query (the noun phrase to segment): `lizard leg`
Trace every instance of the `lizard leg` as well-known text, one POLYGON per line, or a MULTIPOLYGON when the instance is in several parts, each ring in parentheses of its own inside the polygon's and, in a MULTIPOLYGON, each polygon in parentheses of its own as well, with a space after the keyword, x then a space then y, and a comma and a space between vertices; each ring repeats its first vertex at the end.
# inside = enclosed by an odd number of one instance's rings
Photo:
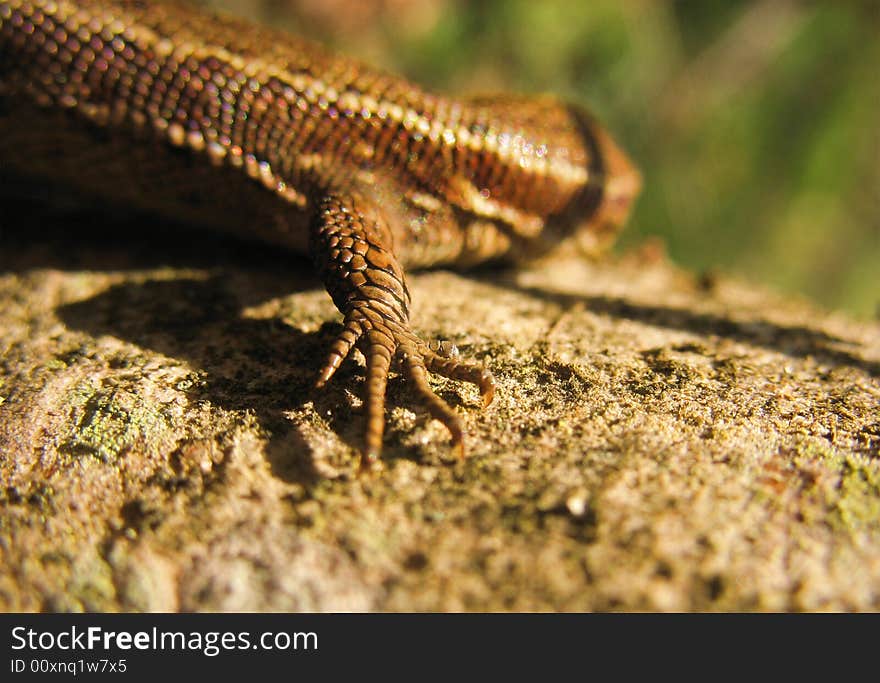
POLYGON ((387 225, 369 201, 356 193, 330 191, 322 195, 310 237, 312 257, 329 293, 337 307, 344 315, 344 328, 332 345, 326 362, 319 374, 317 384, 322 387, 332 376, 356 344, 362 350, 367 362, 364 403, 367 421, 363 462, 368 465, 378 459, 381 449, 385 420, 385 398, 388 374, 394 359, 399 361, 405 376, 412 384, 432 416, 442 422, 450 432, 454 447, 463 456, 463 430, 460 418, 431 388, 427 379, 429 371, 449 378, 474 383, 480 388, 484 406, 492 400, 496 383, 490 372, 478 364, 437 354, 412 331, 409 322, 410 296, 406 286, 403 270, 393 253, 393 238, 387 225))

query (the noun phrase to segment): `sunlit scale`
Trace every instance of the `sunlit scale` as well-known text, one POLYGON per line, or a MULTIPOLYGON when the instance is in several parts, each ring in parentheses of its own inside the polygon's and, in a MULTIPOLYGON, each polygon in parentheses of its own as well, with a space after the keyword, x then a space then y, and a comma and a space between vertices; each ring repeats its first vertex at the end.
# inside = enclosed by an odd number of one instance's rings
MULTIPOLYGON (((359 114, 364 121, 374 117, 402 124, 404 129, 414 132, 418 143, 425 134, 451 148, 458 148, 457 143, 468 145, 473 152, 488 152, 539 175, 553 174, 564 184, 574 187, 586 181, 586 168, 557 161, 553 165, 543 162, 545 154, 531 155, 534 146, 521 135, 497 134, 493 128, 476 123, 453 130, 411 108, 405 109, 396 103, 384 101, 346 89, 341 93, 318 78, 306 73, 288 73, 272 65, 261 65, 257 59, 247 63, 224 48, 212 46, 196 46, 191 42, 161 37, 145 26, 130 26, 108 14, 96 19, 83 12, 72 17, 61 12, 58 17, 79 39, 68 42, 67 50, 74 55, 76 68, 83 73, 107 71, 109 54, 97 60, 94 48, 81 46, 87 42, 100 49, 99 38, 108 41, 116 52, 128 51, 128 59, 115 66, 110 80, 116 80, 129 62, 147 67, 142 74, 146 79, 158 74, 164 87, 154 84, 153 93, 165 96, 146 110, 158 131, 167 131, 172 144, 189 144, 198 151, 204 150, 204 138, 226 140, 233 134, 239 144, 253 144, 258 150, 265 145, 265 139, 243 137, 248 129, 254 136, 258 126, 232 131, 234 123, 246 120, 251 100, 247 92, 258 92, 268 73, 275 75, 277 83, 287 78, 281 97, 288 103, 294 102, 305 112, 314 104, 323 112, 335 111, 334 103, 346 111, 359 114), (193 81, 189 71, 178 66, 183 60, 191 70, 201 70, 204 79, 213 78, 222 86, 228 82, 230 66, 234 85, 225 94, 224 100, 236 102, 237 110, 212 101, 189 109, 177 106, 188 83, 188 99, 194 100, 202 89, 202 80, 193 81), (154 119, 174 120, 204 129, 201 135, 194 131, 182 139, 181 129, 154 119), (153 57, 144 65, 142 60, 131 60, 133 49, 126 44, 121 33, 153 57), (195 111, 214 114, 203 121, 188 122, 186 117, 195 111), (168 63, 160 64, 155 59, 174 58, 168 63), (210 126, 215 120, 219 125, 219 134, 210 126), (227 95, 244 92, 237 100, 227 95), (216 115, 218 110, 224 110, 219 120, 216 115), (100 32, 94 38, 89 31, 100 32), (206 66, 212 64, 213 74, 206 66)), ((503 209, 486 203, 484 194, 468 192, 463 196, 476 200, 468 207, 489 217, 514 219, 522 214, 513 207, 503 209)), ((12 16, 12 24, 27 34, 33 32, 33 24, 6 6, 3 11, 12 16)), ((95 106, 89 109, 93 117, 105 117, 107 108, 95 106)), ((53 31, 55 23, 40 12, 46 30, 53 31)), ((75 95, 64 93, 65 105, 73 107, 76 101, 75 95)), ((218 92, 210 88, 206 95, 216 99, 218 92)), ((46 14, 58 10, 49 2, 46 14)), ((215 151, 211 154, 215 162, 222 156, 215 151)), ((139 97, 129 103, 132 107, 140 104, 139 97)), ((546 149, 546 145, 538 143, 537 148, 546 149)))

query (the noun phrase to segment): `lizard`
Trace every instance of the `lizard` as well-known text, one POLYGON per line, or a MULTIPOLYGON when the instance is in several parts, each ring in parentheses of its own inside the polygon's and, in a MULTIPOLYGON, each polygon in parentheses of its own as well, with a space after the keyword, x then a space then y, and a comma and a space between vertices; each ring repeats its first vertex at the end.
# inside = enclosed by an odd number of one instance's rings
POLYGON ((491 402, 497 385, 490 369, 425 342, 410 325, 411 300, 404 269, 439 266, 464 268, 487 262, 517 262, 545 253, 570 237, 597 246, 607 244, 625 222, 641 186, 640 173, 610 135, 586 110, 551 96, 500 95, 457 97, 435 94, 400 77, 330 51, 315 42, 228 15, 210 13, 182 2, 130 0, 0 0, 0 164, 17 172, 44 176, 218 231, 229 231, 308 255, 344 321, 315 382, 318 388, 326 384, 355 347, 365 357, 364 408, 366 419, 361 461, 368 467, 381 456, 387 383, 393 368, 404 373, 430 414, 448 428, 454 449, 464 455, 462 419, 429 385, 429 372, 478 386, 484 407, 491 402))

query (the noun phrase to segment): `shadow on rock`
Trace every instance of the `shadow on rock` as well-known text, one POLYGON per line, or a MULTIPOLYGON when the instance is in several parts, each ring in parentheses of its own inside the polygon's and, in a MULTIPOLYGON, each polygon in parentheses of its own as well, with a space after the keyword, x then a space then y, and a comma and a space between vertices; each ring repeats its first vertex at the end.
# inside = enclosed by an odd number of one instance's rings
MULTIPOLYGON (((818 330, 802 326, 786 326, 763 320, 738 321, 725 316, 672 307, 633 303, 623 298, 569 294, 540 288, 523 286, 517 283, 513 274, 503 276, 504 286, 544 301, 551 302, 566 308, 579 305, 594 313, 666 328, 686 331, 701 335, 721 337, 780 352, 795 358, 814 357, 818 362, 836 366, 850 366, 873 376, 880 376, 880 363, 862 358, 838 346, 855 344, 818 330)), ((498 279, 493 278, 492 285, 498 285, 498 279)))

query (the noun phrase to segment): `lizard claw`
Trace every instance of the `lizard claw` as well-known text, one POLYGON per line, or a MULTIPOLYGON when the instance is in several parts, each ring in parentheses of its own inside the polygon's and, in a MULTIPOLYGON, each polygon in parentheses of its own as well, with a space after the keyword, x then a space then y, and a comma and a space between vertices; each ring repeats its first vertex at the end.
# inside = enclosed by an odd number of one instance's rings
POLYGON ((319 374, 316 384, 320 388, 331 378, 355 345, 359 346, 366 359, 364 406, 367 420, 362 462, 362 468, 367 469, 380 457, 385 423, 385 399, 387 383, 392 361, 398 360, 404 374, 419 395, 431 416, 441 422, 451 434, 453 447, 459 458, 464 458, 463 426, 460 418, 450 406, 434 392, 428 381, 428 371, 448 378, 473 383, 479 387, 484 408, 494 397, 495 381, 490 371, 474 363, 438 354, 412 332, 406 323, 391 320, 367 306, 353 308, 346 316, 344 328, 333 343, 328 357, 319 374))

